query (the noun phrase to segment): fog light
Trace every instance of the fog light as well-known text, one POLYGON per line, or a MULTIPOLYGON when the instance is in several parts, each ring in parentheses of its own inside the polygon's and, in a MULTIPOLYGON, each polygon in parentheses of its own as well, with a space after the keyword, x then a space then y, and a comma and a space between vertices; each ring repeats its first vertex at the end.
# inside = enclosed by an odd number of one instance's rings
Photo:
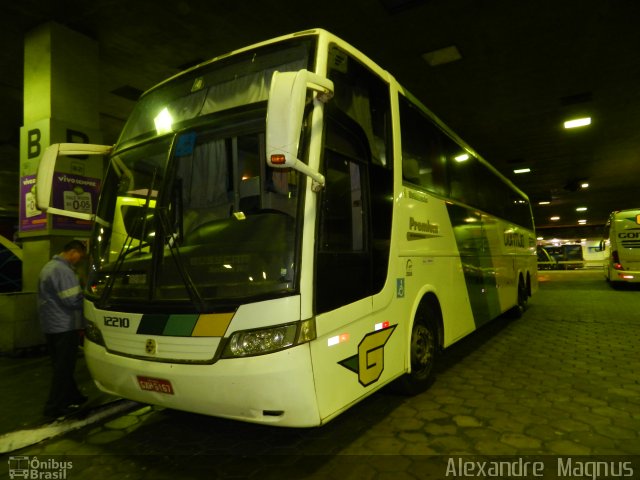
POLYGON ((98 328, 95 323, 90 321, 86 320, 85 334, 85 338, 96 344, 102 346, 106 346, 101 332, 98 328))

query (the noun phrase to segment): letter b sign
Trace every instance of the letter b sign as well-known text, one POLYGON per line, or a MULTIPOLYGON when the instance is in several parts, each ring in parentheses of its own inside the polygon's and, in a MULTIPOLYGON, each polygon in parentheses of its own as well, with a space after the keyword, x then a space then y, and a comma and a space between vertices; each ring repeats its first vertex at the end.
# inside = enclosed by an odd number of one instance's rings
POLYGON ((40 156, 42 150, 41 145, 41 137, 42 137, 40 129, 36 129, 28 130, 27 135, 27 158, 30 159, 36 158, 40 156))

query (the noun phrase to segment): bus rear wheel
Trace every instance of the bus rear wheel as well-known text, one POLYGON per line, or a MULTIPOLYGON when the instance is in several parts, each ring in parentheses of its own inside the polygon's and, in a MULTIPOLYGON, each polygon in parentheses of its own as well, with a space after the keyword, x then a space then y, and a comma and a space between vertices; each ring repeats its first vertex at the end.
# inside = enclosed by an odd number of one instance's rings
POLYGON ((518 291, 518 309, 522 315, 528 306, 528 294, 526 286, 524 281, 522 278, 519 280, 518 291))
POLYGON ((518 284, 517 297, 517 304, 511 310, 507 312, 508 317, 516 319, 521 318, 523 314, 527 308, 528 304, 528 293, 527 288, 522 278, 521 277, 518 284))
POLYGON ((419 314, 415 320, 412 329, 410 351, 411 371, 400 378, 400 387, 402 392, 409 395, 414 395, 425 391, 432 383, 435 371, 435 367, 438 351, 438 331, 430 317, 419 314))

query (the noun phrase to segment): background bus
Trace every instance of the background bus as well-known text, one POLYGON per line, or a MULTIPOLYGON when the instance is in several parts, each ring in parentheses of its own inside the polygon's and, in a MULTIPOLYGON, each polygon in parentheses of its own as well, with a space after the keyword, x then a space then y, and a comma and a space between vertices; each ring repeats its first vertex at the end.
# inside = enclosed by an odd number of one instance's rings
POLYGON ((604 238, 601 244, 604 252, 604 272, 606 280, 610 282, 613 287, 625 283, 640 283, 640 209, 629 209, 612 212, 605 227, 604 238))
MULTIPOLYGON (((91 268, 85 298, 87 364, 100 389, 129 399, 205 414, 283 426, 319 426, 393 380, 409 393, 418 393, 430 385, 438 352, 504 312, 522 313, 537 288, 535 238, 529 199, 444 125, 388 73, 347 43, 323 30, 310 30, 242 49, 185 71, 143 94, 115 146, 108 151, 110 165, 103 183, 90 249, 91 268)), ((38 204, 46 210, 51 193, 39 172, 38 204)), ((45 154, 40 169, 52 173, 55 154, 45 154)))
POLYGON ((579 269, 584 267, 584 263, 583 248, 581 244, 565 244, 563 245, 550 245, 542 247, 555 259, 558 269, 567 270, 579 269))

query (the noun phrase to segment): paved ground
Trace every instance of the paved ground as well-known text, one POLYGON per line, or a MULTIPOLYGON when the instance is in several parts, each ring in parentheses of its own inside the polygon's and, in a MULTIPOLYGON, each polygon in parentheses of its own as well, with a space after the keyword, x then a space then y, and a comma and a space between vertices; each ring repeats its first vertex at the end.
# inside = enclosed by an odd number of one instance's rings
MULTIPOLYGON (((12 453, 30 457, 71 459, 75 467, 66 478, 252 478, 452 478, 454 455, 466 455, 465 460, 486 461, 498 459, 531 462, 527 468, 532 469, 537 461, 544 462, 545 478, 592 478, 585 463, 599 457, 608 471, 596 478, 619 478, 616 472, 640 478, 640 289, 612 290, 596 271, 542 273, 540 291, 521 320, 498 319, 448 350, 442 360, 437 380, 430 390, 416 397, 402 397, 385 390, 363 401, 324 427, 304 430, 278 429, 141 406, 133 412, 12 453), (557 461, 563 462, 558 476, 557 461)), ((19 390, 27 384, 10 380, 13 395, 25 395, 19 390)), ((14 402, 15 416, 20 419, 21 405, 14 402)), ((13 373, 21 375, 21 368, 14 366, 13 373)))
MULTIPOLYGON (((0 397, 0 434, 33 427, 48 422, 43 415, 43 408, 49 392, 51 368, 45 347, 18 352, 12 357, 0 356, 0 385, 2 393, 0 397)), ((80 351, 76 369, 76 379, 80 388, 90 399, 86 406, 88 409, 117 400, 115 398, 100 392, 91 379, 80 351)))

